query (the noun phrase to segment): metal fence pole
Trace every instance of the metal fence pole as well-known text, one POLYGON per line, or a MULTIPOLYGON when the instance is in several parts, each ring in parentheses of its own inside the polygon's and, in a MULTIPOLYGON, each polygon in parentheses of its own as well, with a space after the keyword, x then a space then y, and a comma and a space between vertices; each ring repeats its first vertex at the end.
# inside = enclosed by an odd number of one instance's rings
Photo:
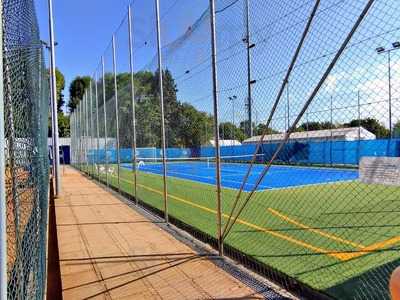
POLYGON ((82 170, 82 153, 83 151, 82 146, 83 148, 82 139, 82 104, 81 106, 83 99, 81 99, 81 100, 78 104, 78 112, 79 114, 78 123, 79 147, 79 170, 83 171, 82 170))
POLYGON ((388 112, 389 116, 389 139, 393 138, 392 137, 392 94, 391 75, 391 51, 389 50, 387 51, 388 67, 388 102, 389 108, 388 112))
POLYGON ((88 175, 89 171, 89 162, 88 158, 89 146, 89 126, 88 107, 88 92, 86 89, 85 96, 84 108, 85 110, 85 116, 84 120, 85 124, 85 156, 86 168, 85 170, 88 175))
POLYGON ((119 107, 118 102, 118 96, 117 75, 116 55, 115 42, 115 35, 113 35, 112 38, 112 42, 113 62, 114 84, 115 92, 114 91, 115 99, 115 105, 116 113, 115 111, 116 121, 116 127, 117 157, 117 173, 118 191, 120 191, 120 151, 119 130, 119 115, 118 111, 119 107))
POLYGON ((84 157, 84 136, 83 118, 83 99, 85 98, 82 98, 80 102, 79 108, 80 112, 80 126, 79 124, 80 130, 80 142, 81 146, 80 153, 80 159, 81 161, 80 166, 80 170, 83 171, 84 157))
POLYGON ((247 62, 247 97, 248 119, 248 136, 251 137, 253 136, 252 105, 252 91, 251 68, 251 50, 254 46, 254 44, 252 45, 250 41, 250 13, 249 0, 245 0, 245 11, 246 33, 246 40, 247 62))
POLYGON ((107 148, 107 141, 108 143, 107 134, 107 121, 106 102, 106 96, 105 77, 105 64, 104 57, 103 55, 101 59, 102 63, 102 78, 103 98, 103 104, 104 118, 105 142, 105 169, 106 179, 106 183, 107 187, 109 185, 108 178, 108 167, 107 148))
POLYGON ((82 129, 81 133, 82 137, 82 171, 84 171, 84 168, 86 156, 85 135, 85 102, 85 94, 84 94, 82 99, 81 112, 81 125, 82 129))
POLYGON ((85 99, 85 95, 84 93, 81 103, 82 101, 81 110, 81 127, 82 147, 82 171, 84 171, 85 157, 85 119, 85 113, 84 115, 85 109, 84 105, 85 99))
POLYGON ((84 167, 83 169, 84 163, 84 124, 84 94, 80 102, 80 127, 81 145, 81 170, 83 173, 84 167))
POLYGON ((100 144, 99 141, 99 115, 98 110, 99 112, 98 93, 98 88, 97 84, 98 80, 98 75, 96 70, 95 79, 95 95, 96 99, 95 103, 96 107, 96 120, 97 146, 96 158, 97 172, 97 176, 99 180, 100 178, 99 157, 100 144))
MULTIPOLYGON (((4 122, 5 118, 4 114, 3 73, 3 30, 0 30, 0 102, 0 300, 7 300, 7 241, 6 222, 7 218, 6 201, 5 178, 5 131, 4 122)), ((2 16, 3 8, 3 1, 0 0, 0 20, 1 28, 3 28, 3 20, 2 16)))
POLYGON ((76 107, 73 113, 74 117, 74 153, 74 164, 76 165, 78 161, 77 162, 78 158, 78 136, 77 123, 78 125, 77 118, 77 112, 76 107))
POLYGON ((73 140, 73 154, 72 161, 74 166, 76 163, 76 115, 75 111, 71 113, 72 117, 73 124, 72 129, 73 127, 73 132, 72 136, 73 140))
POLYGON ((80 151, 81 167, 81 171, 83 171, 84 157, 84 143, 83 136, 84 138, 83 129, 84 131, 83 122, 83 107, 84 95, 83 95, 79 105, 80 115, 80 137, 81 147, 80 151))
POLYGON ((91 170, 92 168, 91 176, 95 175, 94 174, 94 168, 93 151, 94 147, 93 146, 93 135, 94 137, 93 128, 93 110, 92 112, 93 106, 93 100, 92 83, 92 79, 90 79, 89 90, 90 99, 89 103, 90 105, 89 110, 90 116, 89 114, 90 122, 90 148, 89 148, 91 155, 90 153, 91 161, 91 170))
POLYGON ((73 166, 74 152, 74 134, 74 128, 73 113, 71 113, 70 116, 70 138, 71 142, 70 151, 70 161, 73 166))
POLYGON ((59 164, 60 164, 59 157, 59 142, 58 127, 57 104, 56 76, 55 46, 54 32, 53 11, 52 0, 48 0, 49 20, 49 27, 50 43, 51 57, 50 55, 51 63, 51 84, 52 88, 51 100, 53 102, 52 111, 52 116, 54 132, 53 141, 53 152, 54 150, 53 158, 55 175, 55 197, 59 196, 61 192, 61 186, 59 164))
POLYGON ((164 206, 165 222, 167 223, 169 222, 168 217, 168 206, 167 177, 166 151, 165 130, 164 105, 163 86, 162 59, 161 46, 161 42, 160 21, 159 0, 155 0, 156 12, 157 41, 158 62, 159 82, 160 105, 161 117, 161 132, 162 154, 163 171, 164 199, 164 206))
POLYGON ((330 164, 332 167, 333 163, 333 96, 331 96, 330 99, 330 129, 331 127, 330 134, 330 164))
POLYGON ((132 143, 133 151, 132 156, 132 160, 134 176, 134 196, 136 204, 138 204, 137 193, 137 181, 136 158, 136 122, 135 101, 135 97, 134 76, 134 72, 133 65, 134 61, 133 52, 133 46, 132 23, 132 19, 131 4, 128 7, 128 18, 129 48, 130 66, 131 80, 131 84, 132 118, 133 139, 132 143))
POLYGON ((357 110, 358 116, 358 144, 357 151, 358 149, 357 158, 357 164, 359 164, 360 160, 361 148, 360 150, 361 144, 360 140, 361 138, 361 114, 360 97, 360 92, 358 89, 357 93, 357 97, 358 111, 357 110))
POLYGON ((210 15, 211 37, 211 45, 212 67, 213 96, 214 127, 215 133, 215 145, 216 167, 216 174, 217 196, 217 231, 218 247, 219 255, 223 256, 222 230, 221 205, 221 176, 219 135, 219 121, 218 116, 219 112, 218 93, 217 68, 217 59, 216 55, 217 51, 216 49, 217 45, 216 45, 215 6, 215 0, 210 0, 210 15))
POLYGON ((76 163, 78 168, 79 166, 79 161, 80 163, 79 154, 80 145, 79 128, 79 105, 77 105, 74 112, 76 114, 75 121, 76 123, 75 128, 76 126, 76 132, 75 137, 77 145, 76 146, 76 163))
POLYGON ((80 106, 78 103, 77 110, 77 130, 78 148, 78 160, 79 170, 81 167, 81 126, 80 128, 81 122, 81 117, 80 106))

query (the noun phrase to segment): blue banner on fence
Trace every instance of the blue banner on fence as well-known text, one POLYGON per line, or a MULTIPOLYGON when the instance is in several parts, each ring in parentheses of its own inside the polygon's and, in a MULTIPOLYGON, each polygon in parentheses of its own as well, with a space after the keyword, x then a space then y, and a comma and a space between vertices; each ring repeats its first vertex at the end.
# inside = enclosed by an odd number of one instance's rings
MULTIPOLYGON (((361 157, 368 156, 385 156, 396 157, 400 156, 400 139, 384 139, 380 140, 340 141, 302 142, 291 142, 286 144, 276 159, 277 162, 297 164, 340 165, 357 165, 361 157)), ((215 147, 190 148, 166 148, 167 159, 171 159, 197 157, 215 157, 215 147)), ((246 144, 248 145, 230 146, 224 146, 220 148, 222 158, 231 156, 234 161, 236 156, 241 161, 251 160, 256 148, 256 144, 246 144)), ((104 164, 106 161, 111 164, 117 163, 116 149, 111 149, 106 151, 104 150, 93 150, 88 152, 88 158, 90 163, 104 164)), ((162 158, 162 152, 160 148, 137 148, 137 155, 138 159, 158 159, 162 158)), ((266 143, 262 145, 258 154, 263 154, 265 162, 269 160, 278 148, 279 143, 266 143)), ((132 148, 120 149, 120 159, 121 163, 128 163, 132 161, 132 148)))

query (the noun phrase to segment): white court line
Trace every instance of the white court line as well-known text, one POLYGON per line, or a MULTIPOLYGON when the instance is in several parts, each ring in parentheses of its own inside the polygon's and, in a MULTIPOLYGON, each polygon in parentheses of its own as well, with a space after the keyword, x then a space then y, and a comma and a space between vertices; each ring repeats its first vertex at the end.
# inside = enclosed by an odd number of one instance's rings
MULTIPOLYGON (((261 192, 267 190, 280 190, 285 189, 304 188, 309 186, 324 185, 349 182, 350 181, 355 181, 355 179, 349 179, 345 180, 336 180, 328 182, 323 182, 306 184, 289 186, 277 187, 272 187, 265 185, 260 184, 255 192, 261 192)), ((205 179, 213 179, 214 181, 214 176, 205 176, 195 175, 188 173, 171 171, 167 169, 167 173, 174 174, 180 174, 197 178, 205 179)), ((137 170, 145 173, 158 175, 163 176, 155 172, 156 170, 151 171, 149 170, 137 170)), ((240 184, 241 187, 243 181, 229 180, 221 178, 223 183, 223 181, 235 183, 240 184)), ((190 179, 172 175, 171 177, 177 178, 179 179, 183 179, 187 181, 194 181, 190 179)), ((226 175, 223 177, 237 176, 241 174, 247 174, 242 172, 237 172, 236 176, 235 174, 230 175, 226 175)), ((245 186, 254 187, 255 184, 250 183, 246 182, 245 186)), ((274 171, 274 174, 279 173, 288 173, 288 171, 274 171)), ((240 188, 235 188, 223 186, 225 188, 232 189, 238 191, 240 188)), ((208 184, 214 186, 216 183, 201 182, 199 183, 208 184)), ((129 169, 132 169, 130 165, 129 164, 129 169)), ((203 170, 207 170, 204 167, 203 170)), ((250 191, 245 191, 248 192, 250 191)))
MULTIPOLYGON (((167 173, 178 174, 180 174, 188 176, 200 178, 204 179, 205 178, 214 180, 216 178, 213 176, 204 176, 194 175, 189 173, 179 172, 174 172, 167 169, 167 173)), ((162 176, 162 174, 156 173, 149 170, 143 170, 138 169, 138 171, 139 171, 150 174, 154 174, 162 176)), ((241 187, 241 185, 242 181, 228 180, 223 179, 220 181, 223 181, 235 183, 239 183, 241 187)), ((268 190, 272 189, 271 187, 263 185, 258 185, 264 190, 268 189, 268 190)), ((194 181, 192 180, 187 178, 183 178, 178 176, 170 176, 172 177, 180 179, 184 179, 188 181, 194 181)), ((223 188, 228 188, 233 189, 237 191, 240 188, 225 187, 224 185, 223 188)), ((199 183, 203 183, 208 184, 215 186, 215 183, 201 182, 199 183)), ((256 184, 246 183, 246 185, 254 186, 256 184)))

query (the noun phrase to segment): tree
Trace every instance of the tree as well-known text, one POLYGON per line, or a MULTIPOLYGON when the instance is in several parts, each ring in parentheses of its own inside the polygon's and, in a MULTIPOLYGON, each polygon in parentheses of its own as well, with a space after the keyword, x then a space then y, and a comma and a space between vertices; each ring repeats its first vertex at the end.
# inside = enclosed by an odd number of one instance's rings
MULTIPOLYGON (((57 111, 58 125, 58 129, 59 137, 69 137, 70 135, 70 125, 69 116, 64 116, 62 108, 65 104, 63 92, 65 88, 65 80, 64 76, 60 70, 56 68, 56 91, 57 111)), ((49 114, 48 131, 48 136, 51 137, 52 125, 51 121, 51 117, 49 114)))
POLYGON ((64 95, 63 96, 63 91, 65 87, 65 80, 64 76, 57 67, 56 69, 56 87, 57 105, 57 110, 58 112, 62 112, 62 108, 65 104, 64 95))
POLYGON ((221 139, 232 140, 238 140, 241 142, 245 139, 245 135, 242 129, 239 128, 231 122, 224 122, 219 124, 219 132, 221 139))
POLYGON ((184 147, 192 148, 199 147, 202 145, 207 144, 209 140, 213 135, 212 129, 213 127, 213 120, 211 116, 204 112, 199 112, 193 105, 186 103, 180 104, 180 125, 178 128, 177 136, 178 144, 184 147))
POLYGON ((70 97, 68 105, 70 112, 74 111, 78 104, 83 98, 84 93, 86 88, 89 87, 90 80, 90 76, 77 76, 71 83, 69 89, 70 97))
MULTIPOLYGON (((174 78, 169 70, 164 70, 163 75, 164 109, 166 133, 166 147, 183 147, 198 148, 214 136, 213 127, 213 117, 207 113, 197 110, 194 106, 177 99, 177 87, 174 78)), ((159 92, 159 72, 140 71, 134 74, 136 125, 136 140, 138 148, 147 147, 161 147, 161 116, 159 92)), ((119 122, 119 139, 121 148, 130 148, 132 144, 133 131, 132 120, 132 100, 130 87, 131 81, 131 73, 118 73, 117 78, 119 122)), ((116 123, 114 103, 114 77, 112 73, 106 73, 104 78, 105 84, 105 95, 107 111, 107 136, 116 138, 116 123)), ((77 77, 72 87, 77 93, 71 95, 71 100, 75 99, 82 100, 85 83, 82 77, 77 77)), ((103 88, 98 88, 99 110, 103 114, 103 88)), ((240 128, 235 128, 235 138, 242 140, 244 136, 240 128)))
POLYGON ((59 137, 70 137, 70 120, 69 116, 64 115, 61 111, 59 114, 58 112, 58 127, 59 137))
POLYGON ((398 138, 400 137, 400 121, 398 121, 393 127, 393 137, 398 138))
POLYGON ((300 131, 306 131, 323 130, 336 128, 336 125, 328 121, 322 122, 315 121, 311 121, 311 122, 302 123, 301 125, 297 127, 296 131, 302 132, 300 131))
POLYGON ((274 134, 279 133, 279 132, 269 127, 267 128, 265 124, 258 124, 254 129, 254 135, 261 135, 265 133, 266 134, 274 134))
POLYGON ((367 119, 362 119, 360 120, 356 119, 352 120, 348 123, 344 124, 344 126, 351 127, 356 127, 360 126, 371 132, 376 135, 377 138, 386 138, 390 136, 390 131, 376 119, 372 118, 365 118, 367 119))

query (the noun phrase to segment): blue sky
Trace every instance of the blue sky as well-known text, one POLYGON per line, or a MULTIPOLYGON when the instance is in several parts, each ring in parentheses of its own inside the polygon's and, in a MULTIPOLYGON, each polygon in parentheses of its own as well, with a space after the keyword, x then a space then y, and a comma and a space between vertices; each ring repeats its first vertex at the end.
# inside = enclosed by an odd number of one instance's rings
MULTIPOLYGON (((127 7, 131 0, 53 0, 54 10, 56 42, 58 41, 56 62, 57 66, 65 76, 66 81, 65 98, 68 102, 68 90, 69 84, 76 75, 92 74, 99 62, 100 58, 110 41, 113 33, 121 23, 127 12, 127 7)), ((197 18, 206 7, 208 1, 199 1, 194 5, 187 6, 184 0, 161 0, 161 14, 163 18, 163 43, 167 43, 176 37, 197 18), (185 4, 185 11, 176 7, 181 7, 185 4), (173 19, 175 26, 170 26, 173 19)), ((135 31, 138 43, 148 37, 150 32, 154 32, 155 25, 152 17, 154 13, 154 1, 148 0, 137 0, 133 3, 135 31)), ((48 13, 47 0, 36 0, 35 2, 42 40, 48 40, 48 13)))

